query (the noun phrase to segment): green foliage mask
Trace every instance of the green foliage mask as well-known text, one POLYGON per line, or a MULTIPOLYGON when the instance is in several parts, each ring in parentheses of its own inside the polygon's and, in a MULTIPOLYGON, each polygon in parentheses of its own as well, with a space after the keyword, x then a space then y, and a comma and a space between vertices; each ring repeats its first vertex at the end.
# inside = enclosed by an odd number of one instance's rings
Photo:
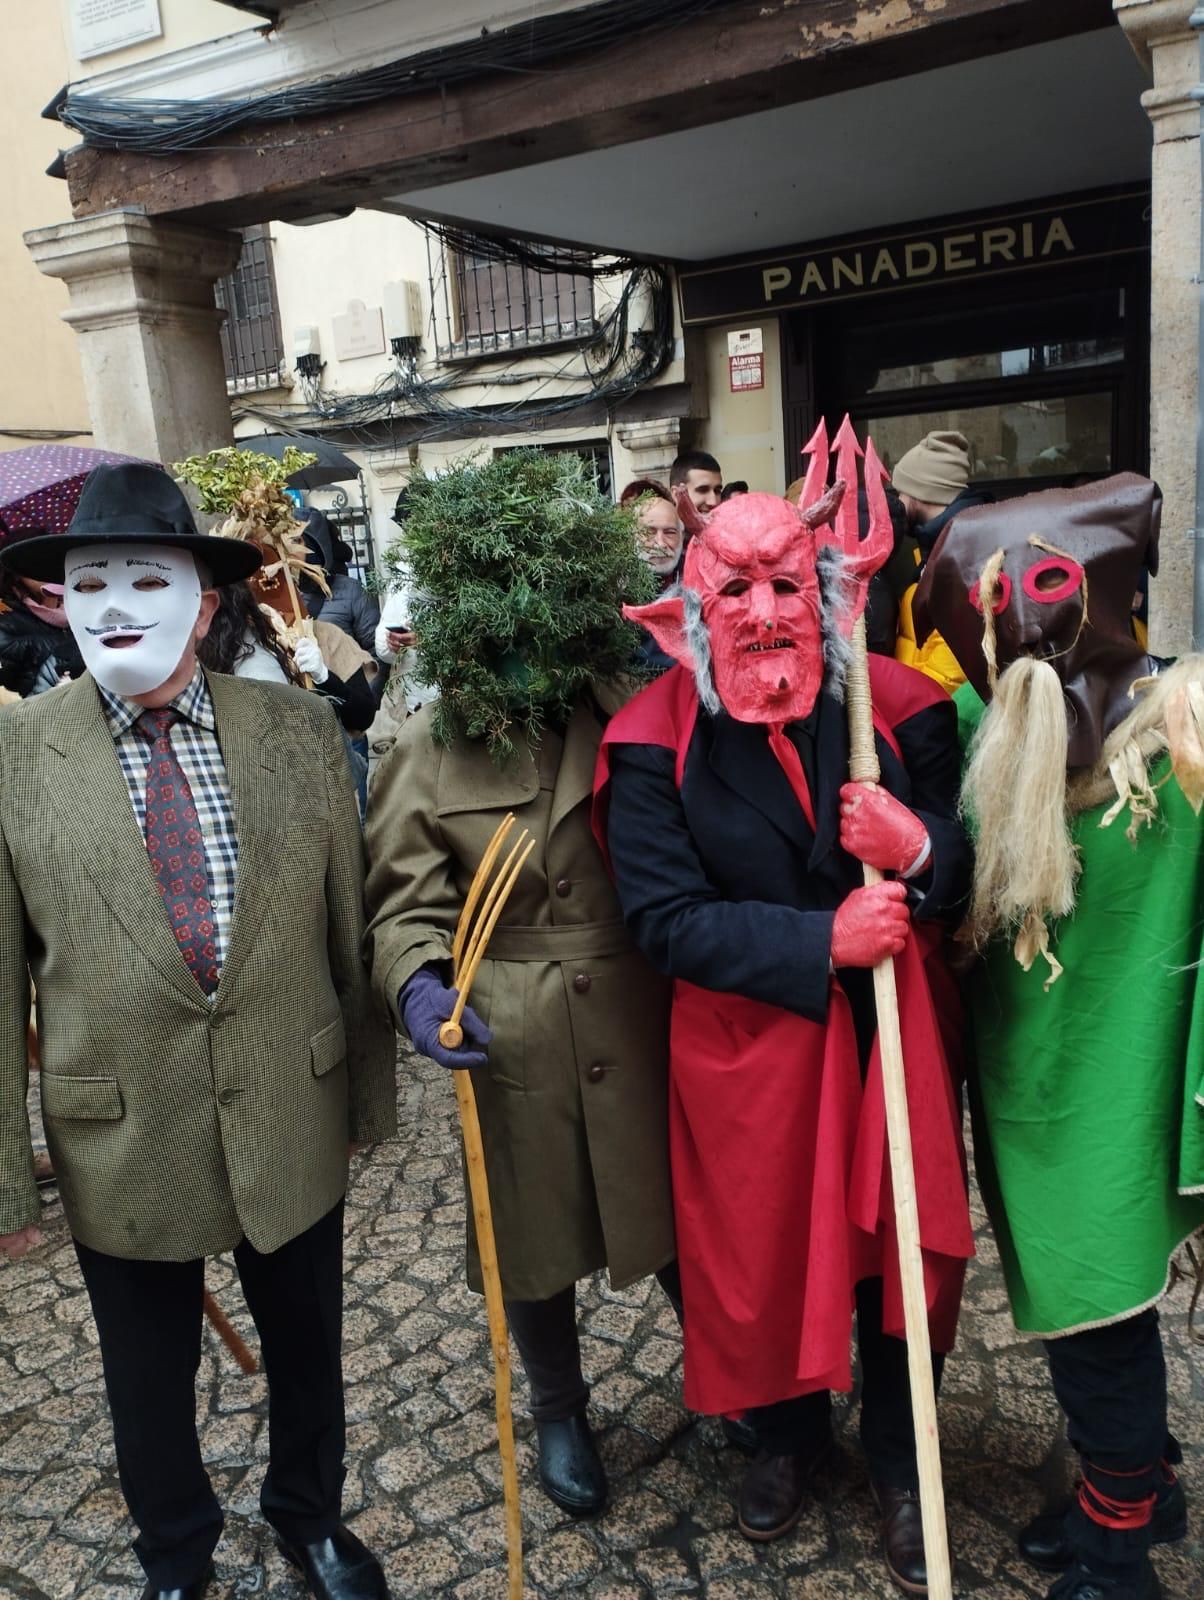
POLYGON ((656 583, 636 552, 633 516, 605 501, 575 455, 523 449, 483 463, 461 463, 441 477, 415 477, 410 486, 403 534, 385 555, 392 575, 416 590, 411 620, 417 635, 417 677, 439 688, 433 735, 445 744, 458 735, 486 739, 491 754, 501 762, 512 753, 515 728, 535 740, 545 723, 563 723, 590 682, 631 674, 640 634, 621 618, 620 606, 650 599, 656 583))

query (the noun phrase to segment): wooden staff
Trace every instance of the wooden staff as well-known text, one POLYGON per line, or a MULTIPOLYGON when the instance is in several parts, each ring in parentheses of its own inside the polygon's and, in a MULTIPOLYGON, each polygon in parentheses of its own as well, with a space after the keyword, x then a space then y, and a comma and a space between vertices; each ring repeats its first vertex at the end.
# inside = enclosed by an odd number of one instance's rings
MULTIPOLYGON (((924 1551, 930 1600, 953 1600, 929 1329, 904 1064, 893 958, 888 957, 873 969, 885 1109, 917 1459, 924 1551)), ((854 782, 879 783, 880 771, 874 737, 864 615, 854 625, 846 686, 850 740, 850 775, 854 782)), ((882 874, 872 866, 862 865, 866 885, 882 882, 882 874)))
MULTIPOLYGON (((282 555, 282 568, 291 605, 294 629, 313 637, 312 626, 307 630, 302 624, 309 620, 304 614, 292 574, 286 550, 282 555)), ((311 690, 313 686, 311 675, 302 672, 302 685, 307 690, 311 690)))
MULTIPOLYGON (((508 1560, 508 1600, 523 1600, 522 1521, 512 1419, 509 1337, 502 1294, 482 1138, 470 1070, 452 1069, 457 1101, 482 1275, 495 1377, 495 1405, 502 1472, 508 1560)), ((453 986, 459 991, 452 1017, 439 1027, 439 1042, 447 1049, 458 1049, 463 1042, 462 1017, 468 994, 489 939, 535 841, 523 829, 486 894, 496 860, 516 819, 509 812, 496 830, 474 876, 459 919, 453 943, 453 986)))
POLYGON ((211 1292, 206 1289, 203 1296, 203 1312, 245 1375, 254 1375, 258 1370, 258 1363, 248 1347, 237 1332, 211 1292))

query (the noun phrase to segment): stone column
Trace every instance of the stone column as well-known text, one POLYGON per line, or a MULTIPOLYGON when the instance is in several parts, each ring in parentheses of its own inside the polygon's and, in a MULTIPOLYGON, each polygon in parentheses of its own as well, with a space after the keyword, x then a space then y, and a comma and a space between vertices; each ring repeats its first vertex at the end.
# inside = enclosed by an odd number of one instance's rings
POLYGON ((617 431, 618 440, 632 455, 634 476, 654 478, 667 486, 670 467, 680 448, 681 418, 671 417, 618 424, 617 431))
POLYGON ((1200 106, 1187 96, 1200 79, 1199 40, 1188 24, 1196 0, 1112 0, 1116 16, 1154 81, 1141 100, 1153 124, 1152 193, 1151 397, 1151 473, 1165 493, 1158 577, 1152 581, 1150 647, 1155 654, 1176 655, 1190 648, 1192 625, 1195 504, 1197 410, 1199 401, 1198 341, 1201 211, 1200 106))
POLYGON ((219 333, 224 314, 214 304, 214 282, 234 268, 242 246, 239 235, 150 219, 138 210, 122 209, 30 231, 23 238, 41 272, 67 282, 71 302, 63 317, 77 332, 95 445, 167 463, 232 442, 232 426, 219 333))

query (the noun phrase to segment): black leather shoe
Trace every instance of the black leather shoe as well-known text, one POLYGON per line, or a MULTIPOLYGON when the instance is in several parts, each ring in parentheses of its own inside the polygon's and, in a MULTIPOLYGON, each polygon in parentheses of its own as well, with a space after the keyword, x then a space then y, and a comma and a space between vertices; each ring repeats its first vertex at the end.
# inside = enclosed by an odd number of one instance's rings
POLYGON ((751 1457, 755 1455, 759 1447, 756 1432, 748 1420, 725 1417, 722 1420, 722 1430, 727 1443, 744 1454, 751 1457))
POLYGON ((277 1545, 285 1559, 300 1570, 311 1594, 318 1600, 392 1600, 380 1562, 348 1528, 340 1526, 333 1535, 310 1544, 293 1546, 278 1536, 277 1545))
POLYGON ((769 1542, 785 1535, 796 1525, 805 1507, 810 1480, 831 1454, 831 1441, 827 1440, 818 1450, 804 1454, 775 1455, 760 1449, 744 1474, 739 1495, 737 1519, 740 1532, 754 1542, 769 1542))
POLYGON ((886 1566, 891 1579, 902 1589, 911 1594, 926 1595, 928 1591, 923 1539, 921 1506, 917 1492, 873 1483, 873 1492, 882 1515, 881 1535, 886 1566))
POLYGON ((588 1517, 601 1512, 607 1503, 608 1487, 605 1471, 598 1455, 592 1432, 585 1414, 581 1412, 565 1420, 537 1422, 538 1456, 538 1472, 541 1485, 554 1503, 574 1517, 588 1517))
MULTIPOLYGON (((1018 1543, 1021 1555, 1039 1569, 1055 1572, 1065 1570, 1073 1561, 1073 1552, 1066 1533, 1066 1518, 1075 1503, 1074 1496, 1038 1514, 1019 1532, 1018 1543)), ((1181 1483, 1173 1477, 1159 1489, 1151 1520, 1151 1539, 1153 1544, 1173 1543, 1184 1539, 1187 1531, 1186 1499, 1181 1483)))
POLYGON ((1093 1573, 1078 1563, 1061 1576, 1048 1592, 1047 1600, 1162 1600, 1162 1589, 1153 1567, 1147 1560, 1140 1575, 1134 1579, 1117 1581, 1093 1573))
POLYGON ((190 1584, 172 1588, 159 1588, 148 1582, 142 1590, 141 1600, 201 1600, 214 1574, 214 1566, 210 1563, 201 1577, 190 1584))

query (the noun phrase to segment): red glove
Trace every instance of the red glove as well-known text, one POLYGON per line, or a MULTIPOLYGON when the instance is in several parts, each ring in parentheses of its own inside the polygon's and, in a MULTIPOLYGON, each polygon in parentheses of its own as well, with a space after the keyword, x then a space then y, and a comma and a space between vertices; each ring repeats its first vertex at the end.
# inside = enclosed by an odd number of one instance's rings
POLYGON ((848 967, 871 968, 886 958, 902 953, 909 932, 910 914, 906 901, 907 887, 899 881, 888 881, 853 890, 836 911, 831 939, 831 961, 834 968, 848 967))
POLYGON ((840 841, 843 849, 860 861, 878 869, 902 874, 918 869, 929 842, 927 830, 919 818, 885 789, 873 784, 847 783, 840 790, 841 806, 840 841))

